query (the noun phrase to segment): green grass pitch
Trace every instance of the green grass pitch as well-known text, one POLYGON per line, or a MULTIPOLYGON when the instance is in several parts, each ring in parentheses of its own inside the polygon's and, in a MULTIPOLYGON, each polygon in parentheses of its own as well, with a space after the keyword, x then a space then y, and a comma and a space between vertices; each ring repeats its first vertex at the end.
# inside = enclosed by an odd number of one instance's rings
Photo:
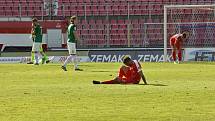
POLYGON ((68 65, 68 71, 65 72, 60 69, 61 64, 51 64, 35 66, 24 64, 0 64, 0 121, 215 121, 215 63, 191 63, 193 62, 176 65, 169 63, 142 63, 143 69, 146 77, 150 85, 93 85, 91 80, 108 80, 113 78, 116 76, 121 63, 81 63, 80 67, 85 70, 81 72, 76 72, 72 70, 73 66, 68 65))

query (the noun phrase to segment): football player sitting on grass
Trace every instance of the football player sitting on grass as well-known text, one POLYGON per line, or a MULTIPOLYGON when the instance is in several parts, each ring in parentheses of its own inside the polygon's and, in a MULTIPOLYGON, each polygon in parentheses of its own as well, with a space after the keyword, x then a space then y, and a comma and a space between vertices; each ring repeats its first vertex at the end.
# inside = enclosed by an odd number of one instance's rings
POLYGON ((124 65, 120 68, 118 77, 114 78, 116 79, 105 81, 101 81, 103 82, 93 80, 93 84, 139 84, 139 83, 141 79, 141 77, 145 85, 146 83, 147 85, 147 82, 142 70, 141 71, 141 66, 139 62, 136 60, 132 60, 130 57, 126 56, 123 58, 123 61, 124 65))

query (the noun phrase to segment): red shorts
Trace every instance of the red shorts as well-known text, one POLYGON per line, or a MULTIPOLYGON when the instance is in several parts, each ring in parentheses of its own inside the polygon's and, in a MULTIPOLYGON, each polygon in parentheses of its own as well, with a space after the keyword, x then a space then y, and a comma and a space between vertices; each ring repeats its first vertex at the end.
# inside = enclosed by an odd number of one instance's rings
POLYGON ((128 79, 124 79, 124 77, 121 81, 121 83, 126 84, 139 84, 140 80, 128 79))
POLYGON ((120 83, 127 84, 138 84, 141 78, 138 72, 137 72, 133 70, 128 67, 123 66, 123 67, 120 68, 119 74, 118 78, 119 78, 120 83))
POLYGON ((141 76, 136 75, 135 77, 135 74, 131 74, 129 73, 123 76, 124 77, 119 77, 121 83, 126 84, 138 84, 139 83, 141 78, 139 77, 141 76))
POLYGON ((175 48, 179 50, 181 47, 179 42, 177 42, 175 38, 171 38, 173 39, 170 39, 170 45, 173 47, 177 47, 175 48))

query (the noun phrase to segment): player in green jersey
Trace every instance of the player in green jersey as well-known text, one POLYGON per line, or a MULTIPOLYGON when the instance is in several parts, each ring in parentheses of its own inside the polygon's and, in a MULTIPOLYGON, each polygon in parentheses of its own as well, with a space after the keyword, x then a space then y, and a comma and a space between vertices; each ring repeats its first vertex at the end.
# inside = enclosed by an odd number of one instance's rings
POLYGON ((77 71, 81 71, 83 70, 78 68, 76 50, 76 41, 80 39, 79 38, 76 32, 77 28, 76 29, 76 25, 78 21, 76 16, 72 16, 70 19, 70 25, 68 26, 67 33, 68 38, 67 42, 67 46, 69 53, 69 55, 65 61, 62 67, 61 68, 65 71, 67 71, 66 66, 69 62, 71 60, 73 60, 74 64, 74 69, 77 71))
POLYGON ((38 56, 40 55, 37 54, 36 56, 35 53, 39 53, 43 56, 42 59, 42 64, 46 63, 44 62, 49 63, 50 61, 49 62, 48 58, 43 50, 42 45, 42 33, 41 28, 39 24, 37 19, 35 18, 33 18, 32 21, 32 28, 31 32, 32 36, 33 44, 31 56, 31 62, 27 63, 29 64, 33 64, 34 62, 35 61, 36 61, 35 65, 38 65, 39 62, 36 62, 40 60, 35 60, 35 56, 39 57, 38 56))

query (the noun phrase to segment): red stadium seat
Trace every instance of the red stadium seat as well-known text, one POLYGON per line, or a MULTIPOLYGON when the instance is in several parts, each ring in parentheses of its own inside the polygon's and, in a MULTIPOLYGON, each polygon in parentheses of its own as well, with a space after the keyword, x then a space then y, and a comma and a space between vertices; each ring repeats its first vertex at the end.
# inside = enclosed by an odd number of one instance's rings
POLYGON ((119 6, 117 5, 113 5, 112 7, 111 5, 111 10, 113 13, 111 14, 116 15, 120 15, 119 6))
POLYGON ((111 24, 115 25, 116 24, 117 24, 116 20, 111 20, 111 24))
POLYGON ((90 21, 89 19, 89 24, 93 25, 97 24, 95 22, 95 20, 91 19, 90 21))
POLYGON ((119 25, 119 28, 125 30, 127 29, 127 25, 124 24, 122 25, 123 24, 119 25))
POLYGON ((34 16, 34 11, 28 11, 28 16, 34 16))
POLYGON ((99 15, 106 15, 107 13, 105 6, 98 6, 99 15))
POLYGON ((91 0, 85 0, 85 2, 89 4, 90 2, 91 4, 91 0))
POLYGON ((28 16, 27 11, 21 11, 21 16, 28 16))
POLYGON ((65 16, 71 16, 71 12, 69 10, 65 10, 64 12, 65 16))
POLYGON ((88 16, 92 15, 91 8, 91 6, 90 5, 86 5, 85 9, 86 9, 85 13, 86 11, 86 16, 88 16))
POLYGON ((127 5, 120 5, 119 7, 120 15, 127 15, 128 14, 128 10, 127 5))
POLYGON ((91 9, 93 15, 96 16, 94 15, 99 15, 99 11, 97 7, 98 6, 92 6, 91 9))
POLYGON ((42 16, 42 11, 35 11, 34 15, 37 16, 42 16))
POLYGON ((149 20, 148 18, 146 22, 149 23, 153 23, 152 19, 149 18, 149 20))
POLYGON ((18 11, 14 11, 12 12, 13 16, 19 17, 18 16, 20 15, 18 11))
POLYGON ((118 25, 116 24, 112 25, 111 24, 111 29, 114 30, 118 30, 118 25))

